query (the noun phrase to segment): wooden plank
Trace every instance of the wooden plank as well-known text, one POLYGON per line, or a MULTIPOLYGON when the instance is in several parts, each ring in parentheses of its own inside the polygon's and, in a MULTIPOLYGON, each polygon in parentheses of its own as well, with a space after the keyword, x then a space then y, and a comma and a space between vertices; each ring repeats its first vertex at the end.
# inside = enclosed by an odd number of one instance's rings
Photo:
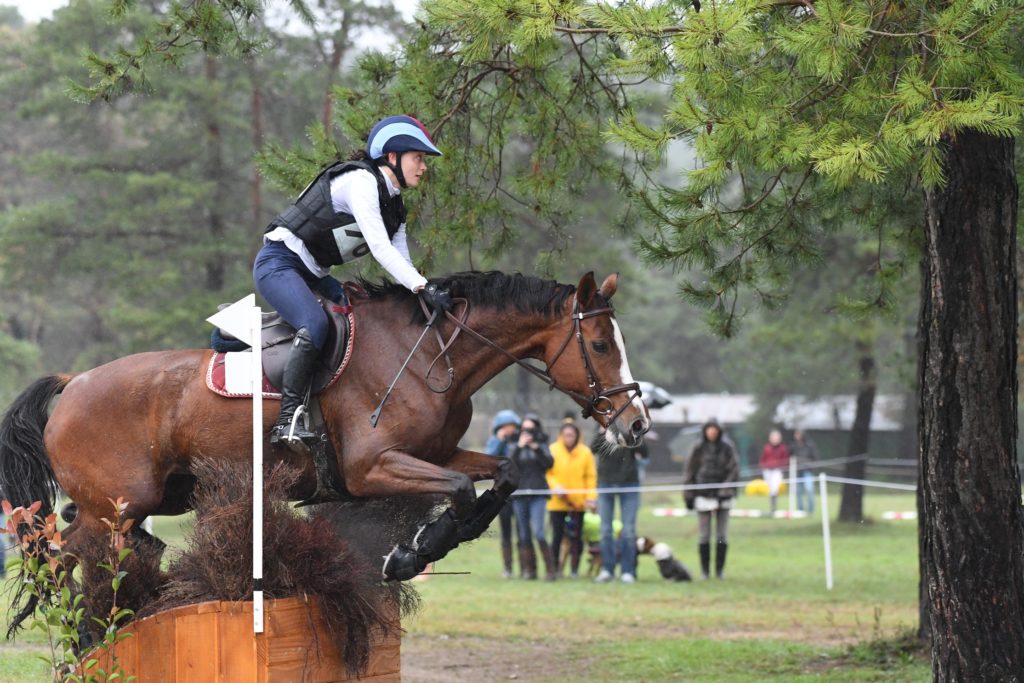
POLYGON ((385 639, 376 639, 373 644, 369 660, 366 676, 375 675, 381 675, 400 674, 401 669, 400 658, 400 638, 395 636, 385 639))
MULTIPOLYGON (((372 646, 368 668, 362 678, 352 679, 348 676, 341 655, 336 649, 316 602, 301 597, 266 601, 265 634, 252 634, 252 602, 210 602, 176 608, 132 623, 123 631, 134 635, 118 644, 118 653, 124 673, 137 676, 138 683, 338 683, 356 680, 366 683, 400 683, 400 637, 377 638, 372 646)), ((102 666, 109 671, 109 659, 101 654, 102 666)))
POLYGON ((138 681, 158 683, 175 683, 175 610, 156 614, 137 623, 137 639, 141 655, 139 660, 138 681))
POLYGON ((217 640, 217 614, 213 613, 180 615, 175 621, 174 640, 176 650, 175 683, 213 683, 217 681, 217 663, 219 656, 219 644, 217 640))
POLYGON ((267 617, 268 669, 267 683, 315 682, 325 680, 343 680, 344 670, 337 658, 331 656, 333 649, 325 639, 329 638, 322 626, 322 622, 315 607, 303 599, 292 598, 268 602, 267 617))
POLYGON ((253 631, 252 602, 232 603, 219 603, 220 608, 218 626, 218 637, 222 645, 218 662, 218 680, 227 683, 258 683, 257 670, 257 657, 256 636, 253 631))

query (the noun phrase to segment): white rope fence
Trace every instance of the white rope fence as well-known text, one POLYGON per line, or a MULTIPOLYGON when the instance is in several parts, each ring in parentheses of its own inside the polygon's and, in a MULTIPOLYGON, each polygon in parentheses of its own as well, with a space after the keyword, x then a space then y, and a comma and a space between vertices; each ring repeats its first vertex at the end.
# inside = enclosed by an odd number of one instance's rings
MULTIPOLYGON (((828 483, 847 484, 911 492, 917 491, 916 485, 858 479, 829 475, 821 471, 817 476, 819 487, 822 533, 825 567, 825 582, 827 590, 832 590, 834 585, 828 500, 828 483)), ((518 496, 605 493, 681 492, 691 490, 719 490, 723 488, 746 488, 753 480, 704 484, 683 484, 649 485, 562 489, 557 491, 549 489, 530 489, 518 490, 511 495, 518 496)), ((795 504, 793 494, 796 485, 800 485, 805 479, 795 475, 795 467, 791 467, 791 476, 783 480, 790 486, 790 508, 788 517, 793 519, 795 504)))
MULTIPOLYGON (((724 488, 744 488, 757 479, 740 481, 704 484, 682 484, 646 485, 588 488, 579 488, 554 490, 550 489, 518 489, 511 496, 574 494, 596 493, 667 492, 680 492, 690 490, 716 490, 724 488)), ((830 483, 850 484, 907 491, 916 491, 916 485, 846 478, 820 473, 818 478, 823 477, 830 483)), ((791 486, 802 481, 802 477, 789 477, 781 480, 791 486)))

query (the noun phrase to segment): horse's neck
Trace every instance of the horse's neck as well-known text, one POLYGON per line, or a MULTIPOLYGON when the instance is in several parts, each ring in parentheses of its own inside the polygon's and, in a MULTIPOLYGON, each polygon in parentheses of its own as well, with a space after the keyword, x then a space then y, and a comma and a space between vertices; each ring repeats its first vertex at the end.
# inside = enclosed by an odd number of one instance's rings
POLYGON ((482 309, 472 312, 466 323, 468 327, 509 353, 507 354, 463 332, 453 348, 451 358, 456 371, 459 393, 467 398, 498 374, 516 361, 512 358, 523 360, 530 358, 543 360, 544 351, 557 325, 557 320, 553 317, 536 314, 482 309))

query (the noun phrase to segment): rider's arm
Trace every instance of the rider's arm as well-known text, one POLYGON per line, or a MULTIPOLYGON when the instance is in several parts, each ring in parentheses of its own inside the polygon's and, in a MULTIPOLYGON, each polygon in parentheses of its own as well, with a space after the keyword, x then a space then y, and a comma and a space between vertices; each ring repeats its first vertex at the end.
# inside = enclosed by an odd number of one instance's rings
POLYGON ((410 254, 407 241, 407 228, 405 223, 403 223, 395 234, 391 241, 392 244, 395 248, 410 265, 412 265, 411 255, 410 254))
POLYGON ((426 285, 427 281, 407 259, 408 250, 404 256, 395 246, 389 238, 381 216, 376 180, 368 173, 358 171, 353 174, 349 205, 353 216, 356 220, 372 255, 385 270, 399 282, 410 290, 415 291, 426 285))

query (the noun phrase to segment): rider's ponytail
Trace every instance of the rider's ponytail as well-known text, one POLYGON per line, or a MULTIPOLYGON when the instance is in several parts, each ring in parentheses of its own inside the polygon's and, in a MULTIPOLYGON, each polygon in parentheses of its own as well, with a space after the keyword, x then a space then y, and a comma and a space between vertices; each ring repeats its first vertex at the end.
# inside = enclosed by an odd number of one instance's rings
POLYGON ((349 156, 347 160, 350 161, 367 161, 371 160, 368 154, 365 149, 355 149, 349 156))

